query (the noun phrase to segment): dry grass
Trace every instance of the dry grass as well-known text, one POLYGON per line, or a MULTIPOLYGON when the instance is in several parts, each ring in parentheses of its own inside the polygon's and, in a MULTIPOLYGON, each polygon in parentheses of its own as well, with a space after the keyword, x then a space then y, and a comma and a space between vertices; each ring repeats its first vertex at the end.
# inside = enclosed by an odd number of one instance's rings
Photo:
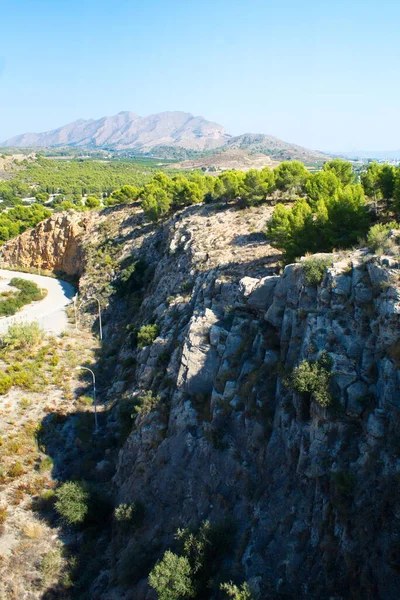
POLYGON ((38 540, 46 534, 46 528, 38 521, 29 521, 22 526, 22 533, 25 538, 33 540, 38 540))
MULTIPOLYGON (((46 338, 33 352, 30 348, 14 349, 10 347, 0 349, 0 368, 8 371, 13 379, 13 386, 6 395, 0 395, 0 481, 1 489, 0 512, 0 550, 2 537, 6 540, 5 553, 0 555, 0 598, 11 599, 28 598, 32 600, 39 600, 43 595, 43 590, 54 584, 60 575, 64 562, 57 538, 58 529, 39 519, 38 513, 33 510, 37 498, 51 509, 54 493, 52 489, 56 483, 52 478, 52 459, 37 442, 45 416, 53 412, 66 416, 78 408, 76 389, 82 385, 74 368, 78 364, 91 362, 98 345, 90 333, 81 330, 77 334, 73 331, 59 338, 46 338)), ((79 410, 93 412, 93 407, 80 404, 79 410)))

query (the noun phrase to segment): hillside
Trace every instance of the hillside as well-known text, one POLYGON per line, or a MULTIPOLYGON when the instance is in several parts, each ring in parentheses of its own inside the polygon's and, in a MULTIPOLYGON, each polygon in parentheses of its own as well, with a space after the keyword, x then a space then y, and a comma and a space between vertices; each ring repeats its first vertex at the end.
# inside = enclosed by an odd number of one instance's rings
MULTIPOLYGON (((4 478, 10 510, 3 531, 10 550, 0 566, 0 595, 38 600, 44 597, 150 600, 156 597, 148 584, 148 575, 168 549, 180 556, 189 551, 176 532, 189 527, 202 571, 193 575, 205 598, 220 599, 219 586, 223 581, 248 582, 254 599, 303 598, 367 599, 396 598, 399 586, 399 440, 399 277, 398 244, 393 245, 392 255, 377 256, 366 249, 333 253, 319 280, 309 283, 304 263, 290 264, 278 275, 279 253, 270 246, 263 232, 274 207, 264 205, 240 211, 234 206, 192 205, 154 226, 145 220, 138 203, 94 212, 84 224, 78 214, 59 215, 3 246, 2 257, 9 265, 35 267, 41 259, 48 269, 65 269, 79 278, 79 328, 84 321, 98 331, 94 293, 102 305, 104 338, 89 363, 98 377, 100 433, 92 436, 93 413, 75 379, 71 365, 84 364, 85 349, 79 349, 71 331, 59 343, 60 362, 70 360, 58 375, 69 392, 49 403, 47 394, 28 397, 41 419, 41 448, 53 462, 44 490, 64 481, 85 479, 93 497, 88 520, 74 531, 57 521, 48 502, 38 514, 37 492, 25 484, 22 509, 13 505, 18 479, 4 478), (294 377, 296 364, 312 368, 313 379, 332 391, 331 405, 326 404, 294 377), (36 541, 19 531, 20 514, 46 528, 36 541), (44 557, 50 555, 50 535, 59 549, 59 561, 46 580, 44 557)), ((4 428, 16 423, 9 411, 4 416, 4 428)), ((4 395, 4 406, 11 410, 10 396, 4 395)), ((22 402, 14 390, 14 406, 22 402)))
POLYGON ((233 149, 246 149, 252 152, 262 153, 270 156, 275 160, 280 162, 286 160, 299 160, 305 162, 323 162, 328 159, 327 155, 320 152, 315 151, 293 144, 285 142, 275 137, 267 135, 246 133, 235 137, 231 137, 226 143, 226 148, 233 149))
POLYGON ((273 161, 270 157, 265 154, 259 153, 252 153, 245 149, 241 148, 230 148, 226 147, 221 150, 210 153, 204 156, 183 161, 179 163, 170 165, 175 168, 188 169, 201 169, 205 171, 224 170, 239 170, 246 171, 250 169, 259 169, 268 166, 272 168, 278 164, 278 161, 273 161))

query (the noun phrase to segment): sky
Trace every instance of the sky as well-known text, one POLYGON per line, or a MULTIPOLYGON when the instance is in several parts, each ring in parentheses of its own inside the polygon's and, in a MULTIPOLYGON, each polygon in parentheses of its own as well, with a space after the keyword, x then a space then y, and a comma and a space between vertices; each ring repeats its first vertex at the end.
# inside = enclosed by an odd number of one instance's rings
POLYGON ((143 116, 169 110, 183 110, 221 124, 233 135, 247 132, 268 134, 315 149, 330 151, 375 150, 398 150, 400 146, 400 38, 398 31, 400 20, 400 2, 396 0, 235 0, 20 0, 0 0, 0 140, 22 133, 48 131, 80 118, 98 118, 127 110, 143 116))

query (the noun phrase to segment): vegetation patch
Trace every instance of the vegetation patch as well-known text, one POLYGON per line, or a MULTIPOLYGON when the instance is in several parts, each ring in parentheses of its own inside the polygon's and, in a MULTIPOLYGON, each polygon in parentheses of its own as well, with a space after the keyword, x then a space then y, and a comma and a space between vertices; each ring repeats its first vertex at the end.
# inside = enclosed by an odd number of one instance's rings
POLYGON ((317 287, 321 283, 326 272, 327 267, 332 266, 332 256, 326 257, 312 257, 305 260, 301 263, 304 275, 304 279, 307 286, 313 287, 317 287))
POLYGON ((141 327, 137 333, 137 346, 141 349, 153 343, 157 337, 159 332, 158 324, 148 324, 150 325, 145 325, 141 327))
POLYGON ((17 288, 18 292, 3 292, 0 301, 0 316, 11 316, 13 315, 24 306, 34 301, 42 300, 46 295, 48 291, 42 291, 36 283, 22 278, 12 278, 10 284, 13 288, 17 288))
POLYGON ((293 390, 298 393, 308 393, 320 406, 325 407, 329 406, 332 402, 332 397, 329 390, 331 374, 332 361, 328 353, 324 351, 317 361, 303 360, 294 370, 291 377, 290 384, 293 390))
POLYGON ((390 238, 389 235, 392 230, 399 230, 399 223, 393 221, 388 223, 378 223, 372 226, 368 232, 367 237, 367 244, 369 249, 373 252, 382 254, 393 249, 394 245, 395 245, 393 239, 390 238))
POLYGON ((82 523, 85 519, 88 513, 88 509, 89 493, 81 483, 70 481, 61 485, 59 489, 56 492, 57 500, 55 504, 55 507, 59 515, 70 525, 74 525, 82 523))

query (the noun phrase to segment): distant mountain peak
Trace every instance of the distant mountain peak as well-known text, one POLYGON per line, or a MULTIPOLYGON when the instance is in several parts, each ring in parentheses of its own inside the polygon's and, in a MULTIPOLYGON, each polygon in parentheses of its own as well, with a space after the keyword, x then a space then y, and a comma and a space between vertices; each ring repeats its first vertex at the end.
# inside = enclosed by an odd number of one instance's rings
POLYGON ((168 111, 143 117, 129 111, 122 111, 116 115, 95 120, 79 120, 54 130, 41 133, 29 133, 16 136, 3 142, 2 146, 23 147, 50 147, 55 146, 98 147, 112 147, 116 149, 127 149, 132 148, 142 151, 149 151, 154 147, 162 145, 197 150, 211 149, 224 145, 229 138, 224 128, 201 117, 196 117, 189 113, 178 111, 168 111))
POLYGON ((191 151, 213 150, 219 148, 246 150, 267 155, 277 160, 298 159, 310 162, 327 160, 327 156, 293 144, 289 144, 275 137, 263 134, 246 133, 238 136, 232 136, 227 133, 223 126, 187 112, 179 111, 166 111, 143 117, 129 111, 122 111, 113 116, 96 119, 80 119, 59 128, 42 133, 27 133, 8 139, 0 146, 17 147, 58 147, 67 146, 88 148, 93 147, 121 150, 134 150, 140 153, 154 153, 155 148, 170 149, 178 148, 191 151))

